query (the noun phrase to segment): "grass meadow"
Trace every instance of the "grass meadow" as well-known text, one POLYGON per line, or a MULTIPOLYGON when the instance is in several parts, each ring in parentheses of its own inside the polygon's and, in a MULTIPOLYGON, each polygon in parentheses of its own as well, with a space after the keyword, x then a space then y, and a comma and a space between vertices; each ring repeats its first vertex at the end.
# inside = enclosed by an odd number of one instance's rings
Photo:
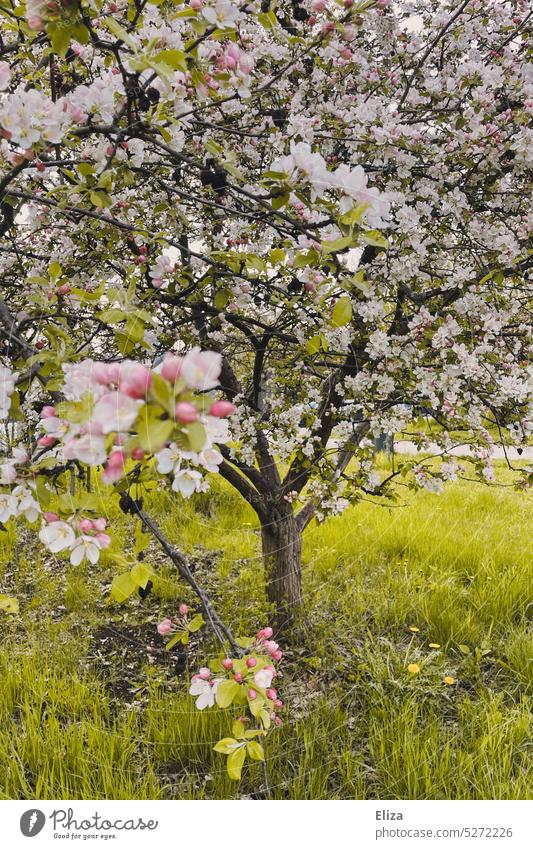
MULTIPOLYGON (((509 486, 491 487, 463 482, 449 485, 441 496, 409 493, 392 509, 364 501, 321 525, 311 524, 305 535, 304 557, 305 617, 286 653, 278 688, 286 704, 284 724, 267 739, 270 797, 282 799, 524 799, 532 793, 531 707, 533 680, 531 500, 509 486)), ((227 778, 225 759, 211 748, 228 731, 219 712, 197 711, 186 689, 189 670, 177 675, 173 653, 165 651, 154 627, 161 618, 174 612, 176 600, 194 601, 157 548, 150 545, 146 555, 159 574, 152 595, 117 606, 107 594, 114 573, 109 565, 74 567, 42 550, 32 531, 12 526, 0 535, 0 575, 4 591, 19 597, 21 616, 0 618, 0 797, 4 799, 92 799, 265 798, 266 792, 262 765, 246 765, 240 785, 227 778)), ((211 492, 187 503, 162 490, 151 498, 151 510, 169 537, 189 554, 198 578, 210 589, 221 613, 238 633, 247 634, 268 623, 258 530, 253 514, 236 495, 216 479, 211 492)), ((105 505, 129 552, 140 551, 146 543, 137 522, 108 501, 105 505)), ((189 668, 193 672, 209 655, 209 634, 190 647, 189 668)))

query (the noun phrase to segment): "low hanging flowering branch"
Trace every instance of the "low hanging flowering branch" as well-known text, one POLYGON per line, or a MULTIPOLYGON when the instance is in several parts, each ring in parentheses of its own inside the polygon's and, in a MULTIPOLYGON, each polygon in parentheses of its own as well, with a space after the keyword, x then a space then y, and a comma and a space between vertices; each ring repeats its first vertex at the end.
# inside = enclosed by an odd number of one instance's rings
MULTIPOLYGON (((278 673, 274 664, 282 659, 283 653, 278 644, 272 638, 274 630, 270 627, 265 627, 257 632, 254 638, 236 638, 239 656, 232 657, 221 654, 209 662, 209 666, 203 667, 191 678, 189 693, 196 698, 196 707, 200 710, 213 707, 225 711, 235 708, 235 715, 231 726, 232 736, 224 737, 215 744, 214 750, 227 756, 227 770, 231 780, 240 780, 243 766, 247 757, 257 761, 265 761, 265 751, 262 742, 272 729, 283 724, 279 713, 284 705, 272 683, 278 673)), ((200 627, 203 621, 198 615, 188 620, 189 609, 187 605, 179 605, 180 618, 164 619, 156 626, 159 634, 171 637, 165 648, 169 649, 179 642, 187 644, 190 634, 200 627)))
MULTIPOLYGON (((207 594, 193 576, 185 557, 168 541, 154 521, 129 494, 131 486, 141 487, 168 474, 173 476, 172 488, 184 497, 209 488, 204 472, 216 472, 223 458, 217 446, 230 440, 226 418, 236 410, 232 402, 212 400, 206 393, 217 387, 221 366, 221 355, 195 347, 183 357, 169 351, 156 369, 132 360, 107 363, 88 359, 62 367, 65 375, 60 388, 63 401, 42 406, 34 446, 15 446, 10 455, 0 459, 0 523, 22 516, 31 525, 40 521, 39 540, 52 554, 68 554, 71 564, 98 563, 103 552, 118 564, 131 567, 113 580, 110 596, 120 604, 139 589, 144 592, 155 571, 146 562, 131 564, 121 551, 115 551, 106 518, 99 514, 99 497, 86 491, 76 493, 74 470, 103 466, 101 481, 119 493, 121 509, 138 516, 197 594, 207 620, 221 645, 239 651, 230 631, 219 618, 207 594)), ((2 366, 0 373, 0 419, 15 414, 20 402, 16 373, 2 366)), ((1 596, 2 610, 17 612, 16 600, 1 596)), ((190 634, 204 623, 201 616, 188 626, 190 634)))

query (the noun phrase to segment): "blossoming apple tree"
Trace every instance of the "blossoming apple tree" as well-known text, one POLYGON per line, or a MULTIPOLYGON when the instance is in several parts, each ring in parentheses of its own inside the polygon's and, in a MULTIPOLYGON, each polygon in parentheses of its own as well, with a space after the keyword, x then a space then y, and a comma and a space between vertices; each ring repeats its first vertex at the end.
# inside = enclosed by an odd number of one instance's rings
MULTIPOLYGON (((96 562, 104 549, 113 552, 112 533, 87 487, 91 471, 120 494, 124 508, 140 515, 190 582, 186 561, 160 533, 139 501, 144 486, 163 475, 183 498, 206 487, 206 473, 218 471, 256 511, 261 524, 268 593, 282 624, 301 603, 301 538, 306 525, 364 496, 393 497, 398 483, 437 489, 462 472, 452 450, 458 441, 474 445, 473 471, 490 482, 495 443, 523 448, 531 432, 530 309, 530 207, 533 89, 526 51, 531 14, 524 0, 151 0, 0 0, 0 154, 1 158, 0 417, 6 422, 0 482, 0 521, 23 515, 52 552, 68 552, 72 562, 96 562), (428 435, 420 417, 432 420, 439 458, 407 457, 386 473, 375 464, 373 437, 404 432, 423 450, 428 435)), ((149 579, 146 565, 128 565, 113 586, 117 600, 149 579)), ((197 587, 212 624, 223 641, 229 634, 197 587)))

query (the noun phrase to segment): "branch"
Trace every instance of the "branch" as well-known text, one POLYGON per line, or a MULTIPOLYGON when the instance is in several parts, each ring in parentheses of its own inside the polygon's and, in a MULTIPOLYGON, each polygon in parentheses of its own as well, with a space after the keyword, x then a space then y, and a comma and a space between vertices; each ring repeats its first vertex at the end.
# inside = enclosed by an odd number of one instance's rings
POLYGON ((189 584, 199 598, 204 612, 215 635, 225 650, 227 642, 233 651, 238 655, 242 654, 242 649, 238 646, 232 633, 227 626, 223 623, 215 609, 206 591, 201 588, 192 574, 186 557, 168 541, 155 521, 147 515, 134 499, 130 499, 130 506, 158 541, 165 552, 177 568, 180 576, 189 584))

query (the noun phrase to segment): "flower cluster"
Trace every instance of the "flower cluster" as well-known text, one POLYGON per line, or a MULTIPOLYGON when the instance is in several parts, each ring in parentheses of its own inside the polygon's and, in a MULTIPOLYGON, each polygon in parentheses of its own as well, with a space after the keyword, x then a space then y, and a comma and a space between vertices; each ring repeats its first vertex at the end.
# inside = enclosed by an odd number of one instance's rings
MULTIPOLYGON (((163 474, 173 471, 175 481, 185 481, 174 489, 190 494, 181 463, 187 459, 209 471, 216 471, 222 457, 213 445, 229 439, 227 424, 219 419, 230 414, 234 408, 229 402, 220 401, 207 404, 194 396, 193 392, 204 392, 216 387, 221 366, 221 354, 196 348, 184 356, 168 354, 157 370, 129 359, 119 363, 106 363, 84 360, 78 364, 65 366, 64 394, 68 401, 55 406, 46 405, 41 412, 41 427, 44 432, 38 443, 46 449, 60 445, 62 456, 67 460, 76 460, 91 466, 105 465, 103 479, 105 483, 114 484, 124 476, 127 459, 143 460, 147 454, 156 453, 158 470, 163 474), (174 434, 180 434, 180 449, 171 439, 174 434)), ((189 480, 195 481, 200 472, 191 471, 189 480)), ((200 487, 195 484, 191 491, 200 487)))
POLYGON ((328 169, 326 161, 320 153, 312 151, 310 144, 305 142, 291 143, 290 152, 273 163, 271 171, 284 173, 289 184, 295 189, 303 185, 308 185, 311 190, 311 196, 313 200, 323 196, 326 192, 333 190, 341 196, 339 210, 341 214, 347 213, 357 204, 364 204, 367 208, 363 214, 370 226, 382 227, 389 214, 390 204, 388 198, 375 187, 369 189, 367 176, 360 164, 350 168, 346 163, 333 170, 328 169))
POLYGON ((166 643, 165 649, 169 650, 179 642, 183 645, 187 645, 192 634, 198 631, 204 624, 204 620, 202 614, 197 614, 189 618, 190 608, 185 602, 178 605, 178 616, 171 618, 165 618, 158 624, 157 629, 158 633, 162 636, 171 636, 170 640, 166 643))
POLYGON ((94 565, 98 562, 101 550, 108 548, 111 543, 111 537, 104 532, 108 522, 103 516, 95 519, 84 518, 80 520, 76 519, 69 521, 61 520, 58 514, 51 511, 45 511, 43 515, 44 523, 39 533, 39 538, 45 547, 53 553, 69 550, 71 564, 76 566, 86 560, 94 565))
POLYGON ((208 667, 202 667, 191 679, 189 693, 196 698, 196 707, 200 710, 216 706, 224 711, 234 705, 240 714, 233 726, 234 737, 225 738, 217 743, 215 750, 228 755, 227 767, 230 778, 240 779, 242 767, 247 755, 256 760, 264 760, 264 751, 258 740, 251 744, 254 739, 264 737, 272 726, 279 726, 282 721, 279 713, 284 706, 273 683, 278 673, 274 664, 282 659, 283 653, 277 642, 272 639, 273 631, 272 627, 266 627, 257 632, 255 638, 237 640, 243 648, 243 655, 239 658, 222 655, 212 661, 208 667), (249 726, 252 721, 255 727, 249 726))

